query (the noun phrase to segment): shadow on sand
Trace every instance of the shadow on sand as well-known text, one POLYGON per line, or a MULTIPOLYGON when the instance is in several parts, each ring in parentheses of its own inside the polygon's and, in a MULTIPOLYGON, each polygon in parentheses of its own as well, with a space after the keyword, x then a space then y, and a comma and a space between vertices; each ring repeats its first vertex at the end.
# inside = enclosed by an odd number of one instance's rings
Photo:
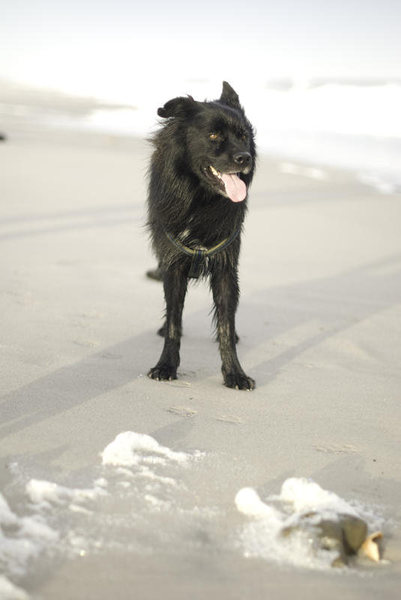
MULTIPOLYGON (((261 362, 251 365, 250 372, 256 379, 258 387, 255 393, 263 393, 263 387, 299 355, 349 327, 401 302, 401 255, 394 256, 332 277, 260 291, 251 297, 245 297, 241 304, 241 323, 250 323, 246 333, 251 348, 264 343, 312 319, 319 319, 320 330, 271 359, 265 360, 261 351, 261 362), (258 326, 266 321, 270 322, 268 327, 258 326)), ((161 340, 155 334, 155 330, 149 330, 91 355, 76 363, 59 369, 2 397, 0 405, 0 431, 3 436, 18 431, 127 384, 140 374, 145 374, 157 357, 161 340), (115 356, 119 360, 109 360, 115 356)), ((211 354, 211 372, 219 372, 219 365, 215 364, 211 354)), ((196 320, 197 312, 188 317, 196 320)), ((244 359, 245 348, 239 353, 244 359)))

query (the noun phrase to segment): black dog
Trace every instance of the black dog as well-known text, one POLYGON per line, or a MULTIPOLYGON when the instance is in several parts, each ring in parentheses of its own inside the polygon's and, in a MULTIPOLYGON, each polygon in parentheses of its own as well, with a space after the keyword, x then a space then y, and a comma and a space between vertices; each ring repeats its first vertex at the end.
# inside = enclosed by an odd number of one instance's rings
POLYGON ((163 277, 166 306, 166 320, 162 330, 165 339, 162 354, 156 366, 149 371, 149 377, 159 380, 171 380, 177 377, 182 326, 182 314, 188 279, 209 275, 215 308, 215 317, 225 385, 231 388, 253 390, 256 382, 245 374, 237 358, 236 347, 235 316, 239 295, 237 267, 240 248, 240 236, 245 214, 248 189, 253 176, 256 156, 253 129, 246 117, 237 94, 225 81, 220 99, 212 102, 197 102, 191 96, 174 98, 158 109, 158 115, 168 120, 153 138, 155 149, 151 160, 148 202, 148 224, 153 245, 163 277))

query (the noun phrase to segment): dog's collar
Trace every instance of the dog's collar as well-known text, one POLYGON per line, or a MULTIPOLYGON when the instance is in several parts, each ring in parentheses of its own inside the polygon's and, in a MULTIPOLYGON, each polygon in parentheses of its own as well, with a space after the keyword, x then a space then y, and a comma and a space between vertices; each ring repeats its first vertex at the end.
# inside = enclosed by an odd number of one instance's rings
POLYGON ((174 237, 174 236, 165 230, 165 233, 170 242, 183 253, 192 257, 191 266, 187 277, 196 279, 200 276, 203 264, 206 258, 212 256, 226 248, 237 238, 242 228, 237 228, 230 236, 211 248, 207 249, 201 248, 190 248, 184 245, 179 239, 174 237))

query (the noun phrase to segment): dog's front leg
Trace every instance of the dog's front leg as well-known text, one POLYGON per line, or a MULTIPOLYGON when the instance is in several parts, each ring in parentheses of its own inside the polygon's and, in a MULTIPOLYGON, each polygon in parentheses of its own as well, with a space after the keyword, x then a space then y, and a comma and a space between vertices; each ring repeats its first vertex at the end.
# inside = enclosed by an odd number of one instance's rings
POLYGON ((241 366, 238 359, 236 349, 235 316, 237 308, 239 296, 238 277, 236 269, 230 266, 226 266, 223 268, 218 268, 212 272, 211 279, 211 284, 215 308, 215 315, 217 326, 217 334, 222 362, 222 371, 224 379, 224 383, 227 387, 245 390, 253 390, 255 387, 255 381, 246 375, 241 366))
POLYGON ((152 379, 161 380, 171 380, 177 378, 177 369, 181 359, 179 355, 182 330, 182 314, 187 287, 187 274, 182 268, 174 267, 165 271, 163 277, 165 298, 166 302, 166 321, 164 327, 164 347, 157 365, 150 370, 148 374, 152 379))

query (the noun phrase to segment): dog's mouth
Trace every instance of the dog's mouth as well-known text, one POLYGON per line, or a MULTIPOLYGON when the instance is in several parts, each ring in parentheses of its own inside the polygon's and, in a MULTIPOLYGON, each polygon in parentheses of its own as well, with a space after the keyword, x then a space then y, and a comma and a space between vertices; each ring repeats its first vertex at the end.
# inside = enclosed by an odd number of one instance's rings
POLYGON ((221 194, 229 198, 234 202, 241 202, 246 198, 247 192, 247 188, 245 183, 239 176, 239 172, 223 173, 219 172, 216 168, 210 165, 204 170, 207 177, 213 181, 218 187, 221 194))

